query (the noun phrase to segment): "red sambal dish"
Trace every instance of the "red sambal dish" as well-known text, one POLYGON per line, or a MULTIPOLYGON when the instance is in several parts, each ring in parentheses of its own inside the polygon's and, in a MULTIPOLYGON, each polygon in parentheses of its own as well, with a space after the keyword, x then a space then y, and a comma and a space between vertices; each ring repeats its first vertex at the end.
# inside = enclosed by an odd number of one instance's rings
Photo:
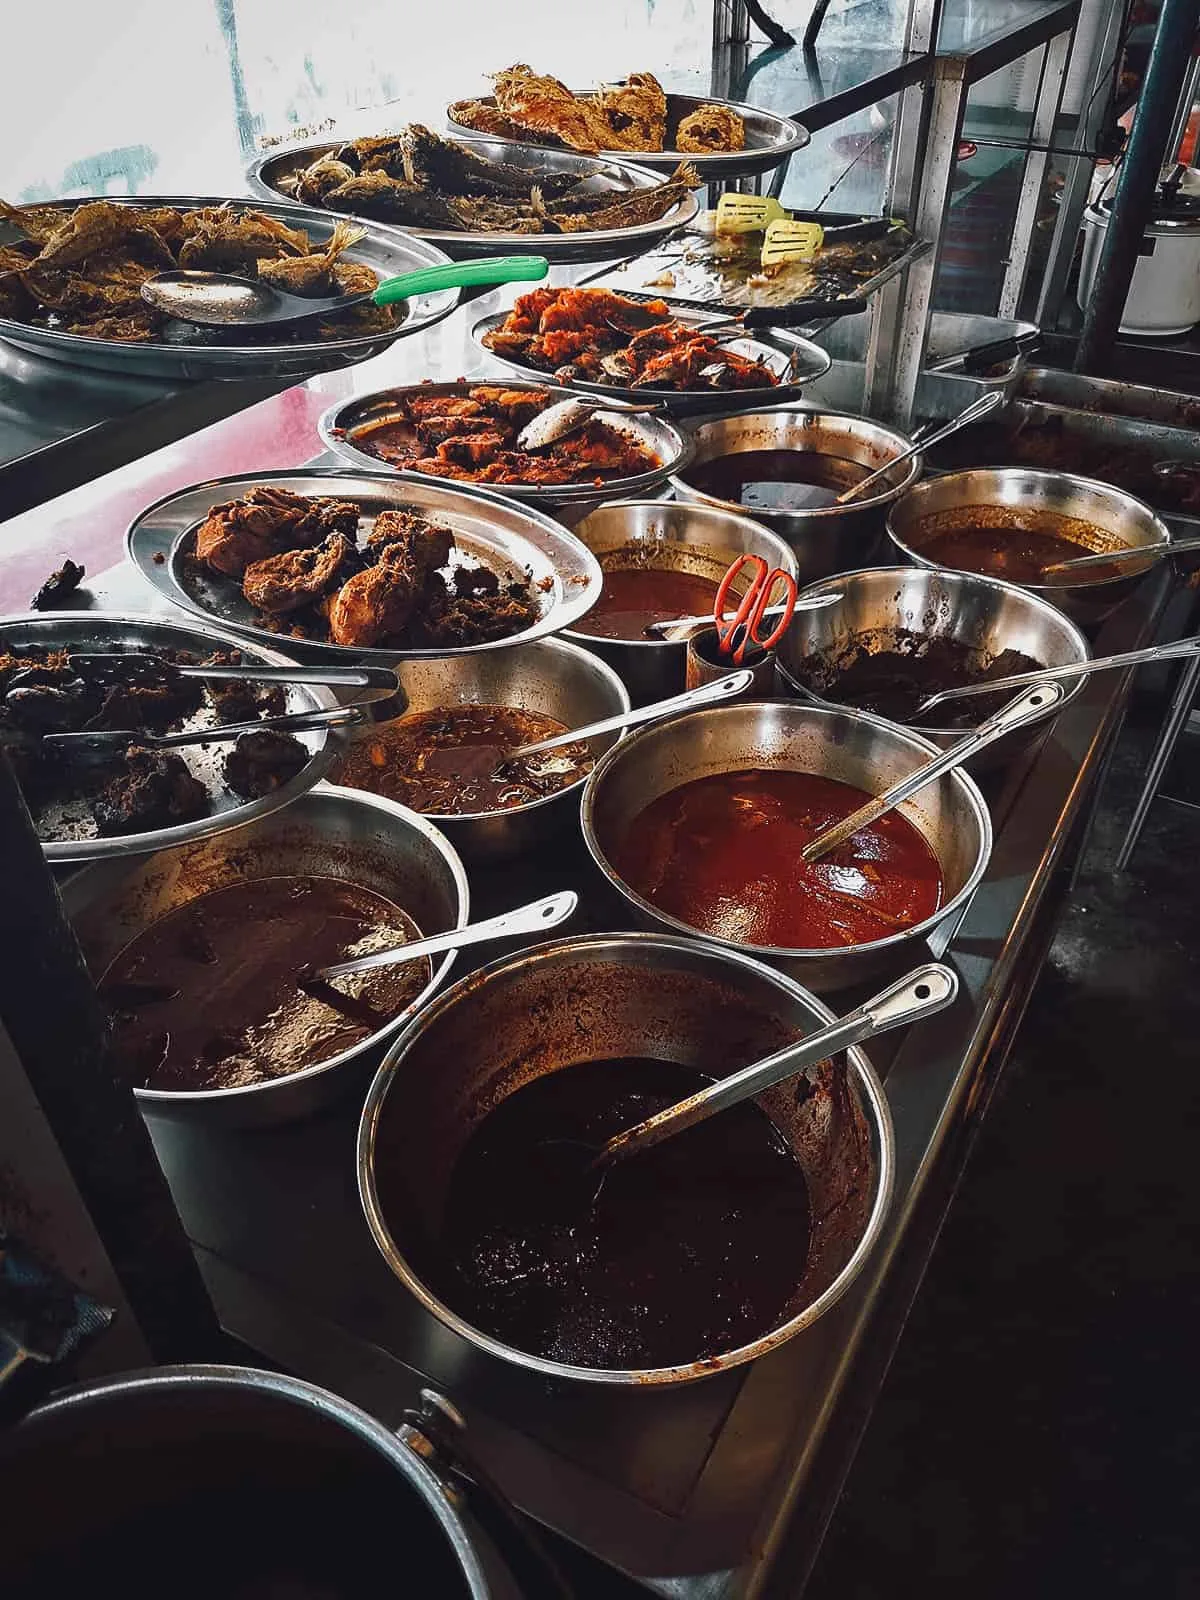
POLYGON ((747 945, 791 950, 840 948, 878 941, 921 923, 942 905, 944 886, 938 858, 915 826, 895 811, 855 833, 848 842, 811 865, 802 860, 801 850, 828 826, 845 818, 872 797, 855 787, 817 775, 785 771, 750 770, 717 774, 688 782, 659 797, 640 813, 612 857, 623 881, 662 912, 704 934, 747 945))
POLYGON ((543 389, 515 389, 480 384, 463 394, 411 393, 400 396, 391 413, 363 422, 347 432, 353 446, 393 467, 442 478, 488 484, 547 486, 609 481, 648 473, 661 466, 657 456, 630 434, 596 420, 544 448, 527 452, 516 445, 520 431, 546 408, 564 398, 543 389))

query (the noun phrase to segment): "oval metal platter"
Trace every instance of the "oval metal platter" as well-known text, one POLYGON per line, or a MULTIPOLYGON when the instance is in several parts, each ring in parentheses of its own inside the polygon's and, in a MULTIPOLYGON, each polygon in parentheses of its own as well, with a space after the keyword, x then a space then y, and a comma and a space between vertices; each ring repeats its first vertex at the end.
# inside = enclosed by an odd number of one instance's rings
MULTIPOLYGON (((409 301, 405 318, 391 332, 356 334, 334 339, 242 342, 237 334, 178 322, 168 323, 164 340, 139 342, 107 340, 32 326, 16 319, 0 317, 0 339, 39 355, 70 364, 143 376, 187 379, 296 377, 370 358, 400 338, 417 333, 448 316, 458 304, 459 290, 450 288, 409 301)), ((102 198, 141 209, 166 206, 185 210, 219 206, 255 210, 308 232, 317 245, 329 240, 338 219, 333 213, 283 202, 276 195, 265 201, 222 197, 164 195, 102 198)), ((450 259, 434 244, 393 227, 365 221, 366 236, 346 253, 346 260, 370 265, 382 279, 450 259)), ((12 224, 0 220, 0 245, 22 237, 12 224)), ((89 201, 83 198, 48 203, 66 213, 89 201)))
MULTIPOLYGON (((221 773, 224 756, 233 747, 229 743, 179 748, 176 752, 210 792, 212 814, 183 824, 117 837, 100 837, 84 800, 56 801, 41 808, 35 821, 46 859, 62 863, 138 855, 201 839, 250 822, 284 807, 323 778, 345 746, 343 729, 320 729, 295 735, 312 753, 303 771, 261 800, 243 801, 225 787, 221 773)), ((288 657, 203 623, 177 622, 137 615, 96 612, 59 612, 0 616, 0 636, 9 648, 36 645, 90 652, 185 650, 204 656, 216 649, 240 649, 245 659, 264 665, 288 665, 288 657)), ((331 708, 339 702, 328 688, 296 684, 286 687, 287 711, 298 712, 331 708)), ((212 724, 211 713, 200 712, 184 726, 212 724)))
MULTIPOLYGON (((809 144, 810 134, 802 124, 763 109, 719 97, 667 93, 668 128, 677 127, 680 121, 702 106, 713 105, 735 112, 744 122, 746 139, 743 150, 701 153, 666 150, 657 152, 637 151, 600 151, 602 158, 631 161, 649 169, 668 174, 683 160, 692 162, 705 182, 718 182, 772 171, 809 144)), ((512 138, 493 134, 495 141, 512 145, 530 145, 538 149, 563 149, 562 145, 539 145, 533 135, 512 138)), ((447 107, 447 120, 456 130, 471 131, 456 115, 459 106, 468 103, 460 100, 447 107)), ((495 106, 494 97, 479 97, 480 104, 495 106)))
POLYGON ((386 663, 408 658, 439 657, 506 648, 555 633, 580 619, 598 599, 603 579, 596 557, 562 525, 542 513, 485 490, 446 485, 419 475, 343 470, 298 469, 231 476, 208 481, 167 496, 140 514, 126 534, 126 551, 132 563, 157 592, 175 604, 239 636, 269 647, 282 645, 297 659, 346 663, 360 661, 386 663), (524 631, 494 642, 453 649, 407 650, 345 647, 314 639, 284 637, 265 628, 235 579, 200 571, 190 559, 196 530, 214 505, 235 499, 260 484, 269 484, 301 494, 332 496, 361 504, 364 533, 379 510, 406 509, 451 527, 459 552, 497 571, 527 571, 541 610, 537 621, 524 631))
MULTIPOLYGON (((828 372, 833 362, 829 353, 808 339, 782 331, 774 335, 752 334, 725 341, 733 352, 764 363, 781 378, 777 385, 739 389, 672 390, 573 379, 568 389, 551 374, 496 353, 485 345, 483 337, 501 326, 509 313, 503 311, 480 318, 472 327, 472 337, 486 357, 523 377, 563 390, 563 395, 576 392, 592 397, 606 397, 633 402, 661 399, 671 412, 682 417, 705 413, 767 408, 798 398, 805 387, 828 372)), ((703 323, 715 319, 675 307, 672 315, 703 332, 703 323)))
MULTIPOLYGON (((696 193, 689 193, 661 218, 633 226, 576 233, 471 232, 412 228, 405 231, 433 244, 454 259, 521 253, 541 253, 552 263, 598 262, 642 253, 692 221, 700 208, 696 193)), ((583 181, 590 192, 610 192, 616 200, 661 186, 664 174, 626 162, 515 143, 511 141, 454 135, 455 139, 480 157, 538 171, 570 174, 583 181)), ((247 184, 254 195, 280 200, 279 181, 351 141, 343 140, 311 142, 275 151, 253 162, 247 172, 247 184)), ((323 212, 329 218, 342 213, 323 212)))
MULTIPOLYGON (((510 484, 486 486, 491 492, 535 506, 571 505, 603 499, 634 499, 661 486, 691 458, 691 440, 662 416, 623 416, 614 411, 604 413, 602 420, 615 430, 623 433, 655 454, 660 464, 653 471, 605 480, 599 488, 594 477, 579 483, 562 485, 510 484)), ((488 380, 477 379, 397 387, 359 396, 330 408, 317 423, 324 445, 354 465, 376 472, 390 470, 378 458, 353 443, 354 429, 393 415, 405 397, 412 395, 463 398, 488 380)), ((574 389, 551 385, 538 376, 536 381, 505 380, 504 387, 516 390, 551 389, 555 401, 572 397, 591 398, 574 389)), ((457 481, 410 470, 392 468, 391 474, 406 481, 462 486, 457 481)), ((640 392, 638 399, 657 399, 640 392)))

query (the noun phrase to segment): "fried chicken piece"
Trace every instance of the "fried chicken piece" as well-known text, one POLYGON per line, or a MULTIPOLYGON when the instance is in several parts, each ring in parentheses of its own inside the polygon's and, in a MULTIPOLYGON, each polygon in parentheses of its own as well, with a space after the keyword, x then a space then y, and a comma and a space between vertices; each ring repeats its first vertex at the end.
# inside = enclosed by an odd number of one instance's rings
POLYGON ((634 73, 624 83, 602 90, 596 98, 613 131, 613 147, 633 151, 657 152, 664 148, 666 132, 667 107, 665 94, 657 79, 650 73, 634 73))
POLYGON ((274 730, 264 729, 241 734, 222 764, 224 781, 233 792, 245 800, 259 799, 279 789, 301 772, 311 759, 311 753, 303 743, 292 735, 274 730))
POLYGON ((745 127, 743 119, 729 107, 705 103, 680 121, 676 137, 676 148, 682 152, 697 153, 739 151, 745 148, 745 127))
POLYGON ((126 754, 126 770, 113 779, 89 804, 100 835, 118 835, 171 826, 208 815, 210 808, 208 789, 194 777, 181 757, 173 752, 154 752, 133 746, 126 754))
POLYGON ((590 100, 575 95, 556 78, 537 74, 526 64, 517 64, 492 76, 497 107, 527 132, 554 139, 572 149, 585 153, 594 153, 611 147, 612 127, 600 107, 590 100))
POLYGON ((366 229, 346 221, 338 221, 324 250, 305 256, 257 260, 256 272, 258 279, 287 293, 316 297, 331 296, 339 291, 339 285, 334 276, 334 268, 339 256, 365 236, 366 229))
POLYGON ((333 533, 317 548, 305 548, 286 551, 251 564, 246 568, 243 578, 243 595, 254 607, 273 615, 282 615, 300 608, 329 593, 348 577, 354 569, 355 548, 341 533, 333 533))
POLYGON ((156 232, 144 223, 139 208, 107 200, 99 200, 79 205, 44 242, 35 265, 60 269, 120 246, 125 255, 136 251, 160 266, 171 267, 174 261, 170 251, 156 232))
POLYGON ((214 506, 196 535, 196 559, 216 572, 240 579, 248 566, 284 551, 315 546, 336 532, 344 534, 351 543, 357 537, 359 506, 326 497, 307 497, 282 488, 259 484, 237 500, 214 506))
POLYGON ((398 540, 384 545, 375 564, 350 578, 337 592, 329 603, 328 614, 332 641, 337 644, 367 648, 400 635, 413 617, 418 597, 407 543, 398 540))
POLYGON ((451 529, 443 525, 429 522, 418 514, 396 510, 385 510, 378 515, 367 541, 368 548, 381 555, 385 548, 403 544, 414 580, 419 588, 427 574, 447 565, 454 547, 454 537, 451 529))
POLYGON ((306 232, 290 228, 261 212, 211 206, 189 214, 187 234, 178 250, 178 265, 183 268, 220 271, 252 276, 260 259, 276 259, 282 256, 305 256, 311 254, 311 242, 306 232))

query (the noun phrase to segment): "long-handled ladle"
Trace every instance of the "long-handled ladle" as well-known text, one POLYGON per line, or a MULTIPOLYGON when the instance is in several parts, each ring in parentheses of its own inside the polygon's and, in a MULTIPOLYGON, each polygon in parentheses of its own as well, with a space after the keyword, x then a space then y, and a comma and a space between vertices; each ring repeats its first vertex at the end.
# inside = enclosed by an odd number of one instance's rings
POLYGON ((897 467, 913 457, 942 442, 960 430, 982 419, 1005 403, 1003 391, 995 390, 975 400, 954 418, 932 433, 916 439, 904 451, 893 457, 882 466, 837 496, 834 505, 843 505, 858 497, 865 490, 885 478, 897 467))
POLYGON ((543 933, 566 921, 578 907, 578 894, 567 889, 490 918, 453 930, 317 969, 302 968, 296 981, 306 989, 343 977, 512 936, 543 933))
POLYGON ((588 1165, 589 1171, 638 1154, 730 1107, 754 1096, 847 1048, 918 1019, 936 1013, 952 1003, 958 991, 958 977, 949 967, 931 962, 916 969, 852 1011, 803 1039, 713 1083, 704 1089, 610 1138, 597 1150, 588 1165))
MULTIPOLYGON (((702 626, 713 627, 714 617, 711 611, 705 614, 658 621, 648 624, 643 631, 652 639, 665 639, 674 630, 688 630, 702 626)), ((835 593, 818 593, 797 598, 793 607, 794 612, 822 609, 838 602, 841 597, 835 593)), ((783 604, 767 607, 761 614, 763 619, 782 616, 788 607, 783 604)))
POLYGON ((1064 690, 1057 682, 1041 682, 1021 694, 939 755, 890 788, 885 794, 868 802, 841 821, 824 830, 801 851, 802 860, 811 863, 846 842, 854 833, 878 820, 928 784, 954 769, 998 738, 1042 716, 1064 698, 1064 690))
POLYGON ((1097 672, 1189 656, 1200 650, 1200 635, 1181 640, 1052 668, 1042 668, 993 680, 942 690, 930 695, 919 704, 912 716, 921 716, 947 700, 989 695, 1035 683, 1052 682, 1086 676, 1097 672))
POLYGON ((1041 569, 1039 579, 1052 575, 1071 574, 1078 570, 1098 566, 1117 565, 1137 561, 1154 562, 1162 558, 1176 554, 1200 549, 1200 536, 1157 545, 1128 547, 1108 552, 1094 552, 1078 557, 1051 563, 1041 569))
POLYGON ((561 734, 507 751, 502 758, 502 765, 578 741, 584 741, 594 736, 635 726, 713 703, 735 698, 749 687, 753 679, 753 672, 746 667, 712 682, 661 701, 627 711, 561 734))

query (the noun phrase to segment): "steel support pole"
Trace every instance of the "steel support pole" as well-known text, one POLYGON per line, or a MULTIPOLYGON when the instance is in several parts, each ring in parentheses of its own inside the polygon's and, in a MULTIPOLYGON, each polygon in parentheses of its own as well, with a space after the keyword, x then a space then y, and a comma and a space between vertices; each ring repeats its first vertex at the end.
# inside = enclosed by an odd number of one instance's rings
POLYGON ((1099 373, 1105 365, 1118 329, 1146 228, 1152 214, 1155 190, 1185 80, 1191 63, 1200 13, 1200 0, 1164 0, 1116 190, 1074 364, 1076 372, 1099 373))
POLYGON ((1064 32, 1048 42, 1045 49, 1040 80, 1033 111, 1030 135, 1012 233, 1010 253, 999 298, 998 315, 1002 318, 1016 318, 1025 283, 1049 158, 1048 146, 1052 145, 1061 105, 1073 35, 1064 32))
POLYGON ((929 119, 919 191, 912 227, 918 238, 930 241, 931 247, 909 267, 902 301, 893 379, 887 413, 901 428, 909 425, 925 353, 933 290, 939 265, 968 88, 967 76, 969 63, 965 57, 938 57, 934 59, 929 97, 929 119))
MULTIPOLYGON (((1057 217, 1034 319, 1045 329, 1055 325, 1065 293, 1094 168, 1094 159, 1089 153, 1067 160, 1057 217)), ((1086 97, 1076 125, 1074 144, 1083 152, 1093 151, 1108 115, 1110 96, 1100 90, 1111 74, 1114 78, 1119 68, 1117 54, 1122 34, 1124 4, 1108 5, 1105 24, 1096 31, 1091 68, 1085 81, 1086 97)))

